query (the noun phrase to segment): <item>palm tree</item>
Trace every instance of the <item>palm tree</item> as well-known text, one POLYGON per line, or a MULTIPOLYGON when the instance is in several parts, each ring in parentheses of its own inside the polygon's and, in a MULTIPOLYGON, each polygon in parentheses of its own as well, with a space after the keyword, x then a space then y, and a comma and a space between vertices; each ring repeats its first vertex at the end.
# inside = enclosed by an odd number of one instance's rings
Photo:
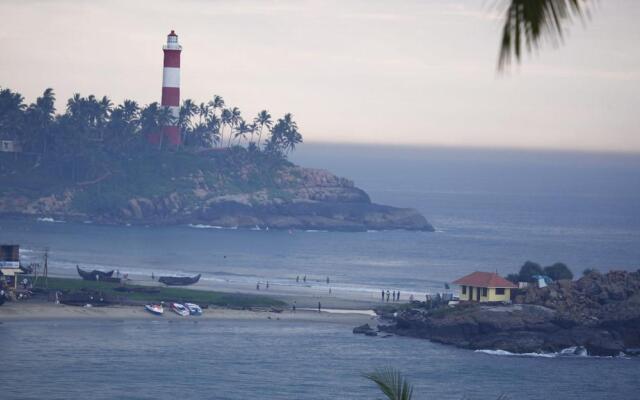
POLYGON ((220 133, 221 124, 221 120, 213 112, 207 121, 207 131, 209 138, 210 143, 212 146, 220 142, 221 138, 220 133))
POLYGON ((236 128, 235 138, 239 139, 237 140, 239 145, 242 139, 247 139, 247 133, 252 133, 254 129, 253 125, 247 124, 241 117, 237 127, 236 128))
POLYGON ((207 121, 206 120, 209 116, 211 112, 211 109, 209 105, 203 102, 198 106, 199 123, 203 123, 203 120, 207 121))
POLYGON ((35 103, 31 104, 27 110, 27 114, 29 119, 29 136, 28 140, 32 143, 28 143, 32 148, 36 147, 38 142, 41 141, 42 154, 46 155, 48 146, 47 146, 50 134, 51 128, 55 118, 55 95, 52 88, 48 88, 44 91, 42 96, 37 98, 35 103))
POLYGON ((228 125, 230 126, 229 137, 227 147, 230 147, 232 137, 233 137, 232 133, 234 128, 238 125, 241 119, 241 113, 238 107, 234 107, 234 108, 230 110, 230 116, 228 125))
POLYGON ((381 369, 364 375, 364 377, 374 382, 389 400, 411 400, 413 395, 413 387, 400 371, 392 368, 387 368, 385 369, 381 369))
POLYGON ((214 95, 213 99, 207 104, 212 108, 214 115, 216 111, 218 109, 223 109, 225 105, 225 103, 222 97, 218 95, 214 95))
POLYGON ((254 120, 254 126, 260 126, 258 142, 256 143, 259 149, 263 128, 266 126, 269 130, 272 126, 273 121, 270 114, 265 110, 261 110, 258 114, 254 120))
POLYGON ((533 47, 537 47, 542 40, 546 38, 555 44, 563 39, 564 31, 563 26, 575 17, 581 17, 586 7, 587 0, 509 0, 509 4, 506 9, 498 63, 498 70, 503 71, 510 63, 513 56, 519 62, 521 58, 523 44, 530 53, 533 47))
POLYGON ((180 130, 183 141, 184 142, 186 138, 187 133, 191 131, 193 127, 192 120, 193 116, 199 113, 199 107, 190 99, 185 99, 179 111, 178 125, 180 130))
POLYGON ((221 139, 221 145, 224 141, 224 126, 227 126, 231 124, 232 118, 232 114, 230 109, 226 108, 222 110, 221 115, 221 130, 220 134, 221 136, 220 141, 221 139))

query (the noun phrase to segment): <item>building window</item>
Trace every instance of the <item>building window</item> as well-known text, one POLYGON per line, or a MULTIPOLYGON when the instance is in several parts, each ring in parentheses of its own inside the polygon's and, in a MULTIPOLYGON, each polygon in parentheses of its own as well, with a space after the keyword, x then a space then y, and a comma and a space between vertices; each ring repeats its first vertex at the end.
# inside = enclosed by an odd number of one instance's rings
POLYGON ((462 286, 462 294, 466 294, 467 292, 467 288, 466 286, 462 286))
POLYGON ((496 295, 504 295, 505 293, 505 289, 503 288, 497 288, 495 289, 496 295))
POLYGON ((487 293, 488 289, 486 288, 482 288, 482 295, 483 297, 487 297, 487 293))

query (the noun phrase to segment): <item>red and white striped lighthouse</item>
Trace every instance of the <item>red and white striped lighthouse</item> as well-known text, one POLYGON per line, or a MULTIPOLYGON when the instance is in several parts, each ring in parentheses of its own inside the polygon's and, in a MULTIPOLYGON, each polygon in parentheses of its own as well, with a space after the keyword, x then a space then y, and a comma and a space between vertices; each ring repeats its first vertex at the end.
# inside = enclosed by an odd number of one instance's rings
POLYGON ((177 146, 181 144, 181 136, 177 123, 179 115, 180 105, 180 57, 182 48, 178 41, 178 35, 172 30, 168 36, 166 45, 163 46, 164 58, 163 80, 161 105, 170 109, 175 121, 172 125, 163 127, 162 132, 167 143, 171 145, 177 146))

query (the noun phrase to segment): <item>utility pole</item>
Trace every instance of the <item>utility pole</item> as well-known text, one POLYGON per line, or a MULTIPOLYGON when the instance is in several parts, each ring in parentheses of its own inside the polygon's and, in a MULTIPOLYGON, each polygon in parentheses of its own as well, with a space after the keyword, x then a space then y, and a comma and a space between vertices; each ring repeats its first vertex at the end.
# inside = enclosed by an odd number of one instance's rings
POLYGON ((45 248, 44 259, 44 272, 43 270, 45 281, 45 288, 48 289, 48 254, 49 248, 47 247, 45 248))

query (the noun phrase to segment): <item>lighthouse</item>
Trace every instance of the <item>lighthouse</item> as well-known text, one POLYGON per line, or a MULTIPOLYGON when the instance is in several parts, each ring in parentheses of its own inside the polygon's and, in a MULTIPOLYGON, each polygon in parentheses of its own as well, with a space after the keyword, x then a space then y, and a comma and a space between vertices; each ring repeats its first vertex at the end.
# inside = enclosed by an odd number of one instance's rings
POLYGON ((169 145, 177 146, 181 144, 181 137, 178 125, 178 121, 180 106, 180 57, 182 48, 178 41, 178 37, 173 29, 167 37, 166 45, 163 46, 164 57, 163 70, 163 79, 161 105, 169 109, 174 119, 171 125, 164 126, 162 129, 162 134, 169 145))

